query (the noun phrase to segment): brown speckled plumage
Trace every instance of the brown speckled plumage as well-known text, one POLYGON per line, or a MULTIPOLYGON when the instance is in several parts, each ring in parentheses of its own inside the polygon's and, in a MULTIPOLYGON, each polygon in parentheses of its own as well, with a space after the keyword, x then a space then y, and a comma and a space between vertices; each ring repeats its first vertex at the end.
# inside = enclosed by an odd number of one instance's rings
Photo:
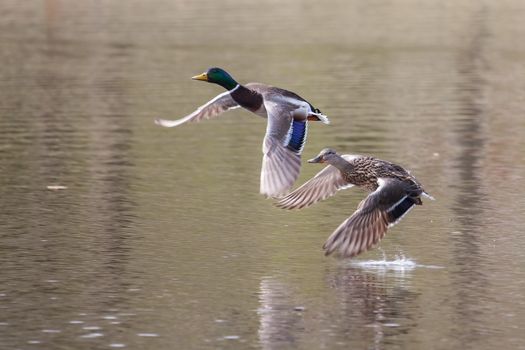
POLYGON ((405 182, 409 182, 419 186, 419 184, 415 178, 407 171, 399 165, 368 156, 357 156, 348 162, 351 166, 348 171, 343 172, 342 174, 346 181, 356 186, 363 187, 370 191, 375 191, 378 187, 377 178, 395 178, 405 182))
POLYGON ((309 161, 313 163, 326 163, 330 164, 310 180, 289 194, 279 200, 275 205, 284 209, 300 209, 333 195, 339 190, 354 186, 362 187, 371 192, 358 206, 357 210, 334 231, 323 246, 326 255, 334 253, 341 257, 353 257, 375 245, 384 235, 389 227, 397 223, 413 206, 422 204, 421 198, 422 194, 432 199, 424 190, 418 181, 407 171, 399 165, 375 158, 366 156, 350 155, 339 155, 331 149, 325 149, 315 158, 309 161))

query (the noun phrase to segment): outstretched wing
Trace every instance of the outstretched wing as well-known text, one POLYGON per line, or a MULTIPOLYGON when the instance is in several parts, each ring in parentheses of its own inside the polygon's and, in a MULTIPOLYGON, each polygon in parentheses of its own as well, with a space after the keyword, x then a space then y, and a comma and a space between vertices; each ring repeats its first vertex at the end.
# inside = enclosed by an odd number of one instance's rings
POLYGON ((375 245, 383 238, 387 231, 388 227, 393 225, 399 221, 416 203, 416 197, 409 196, 414 193, 410 187, 411 185, 399 180, 390 178, 386 179, 378 179, 379 187, 360 203, 357 210, 335 230, 327 240, 323 247, 326 256, 335 252, 339 257, 353 257, 375 245))
MULTIPOLYGON (((353 185, 345 180, 339 170, 335 166, 328 165, 311 179, 295 190, 279 200, 275 205, 284 209, 300 209, 308 206, 332 196, 339 190, 340 190, 352 187, 353 185)), ((348 160, 350 160, 356 156, 344 155, 342 157, 348 160)))
POLYGON ((288 192, 293 185, 299 175, 301 164, 300 155, 283 146, 280 140, 270 136, 266 136, 264 140, 263 149, 263 157, 261 173, 260 193, 268 197, 278 197, 288 192))
POLYGON ((204 119, 208 119, 216 117, 225 112, 231 109, 240 107, 232 98, 229 91, 226 91, 198 108, 197 110, 190 114, 180 119, 174 120, 159 119, 155 119, 155 124, 165 127, 175 127, 184 123, 189 122, 196 122, 200 121, 204 119))
POLYGON ((306 138, 306 127, 300 128, 293 119, 293 112, 297 107, 292 104, 265 100, 264 104, 268 115, 268 121, 266 134, 263 143, 263 157, 261 173, 260 193, 270 197, 278 197, 288 192, 299 175, 301 163, 300 154, 306 138), (298 135, 298 130, 304 134, 298 135))

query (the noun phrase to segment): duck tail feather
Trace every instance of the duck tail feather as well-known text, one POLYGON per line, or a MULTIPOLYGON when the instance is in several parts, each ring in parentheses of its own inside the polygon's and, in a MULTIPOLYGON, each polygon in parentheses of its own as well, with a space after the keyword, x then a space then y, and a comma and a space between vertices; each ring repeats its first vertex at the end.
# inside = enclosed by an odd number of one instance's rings
POLYGON ((330 124, 330 121, 327 116, 319 112, 310 112, 307 119, 311 121, 319 121, 323 123, 324 124, 330 124))
POLYGON ((427 198, 431 200, 435 200, 435 198, 429 194, 425 192, 423 192, 422 195, 427 198))

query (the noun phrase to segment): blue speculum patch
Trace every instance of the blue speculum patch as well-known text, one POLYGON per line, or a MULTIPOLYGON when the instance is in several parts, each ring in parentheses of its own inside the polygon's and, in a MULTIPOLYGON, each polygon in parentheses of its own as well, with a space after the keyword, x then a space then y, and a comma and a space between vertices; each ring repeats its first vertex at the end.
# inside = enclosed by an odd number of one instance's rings
POLYGON ((407 197, 400 203, 395 207, 393 209, 390 213, 394 219, 395 220, 399 219, 403 214, 404 214, 415 204, 413 200, 409 197, 407 197))
POLYGON ((301 152, 303 147, 306 140, 307 132, 307 122, 297 121, 292 121, 290 139, 287 146, 296 152, 301 152))

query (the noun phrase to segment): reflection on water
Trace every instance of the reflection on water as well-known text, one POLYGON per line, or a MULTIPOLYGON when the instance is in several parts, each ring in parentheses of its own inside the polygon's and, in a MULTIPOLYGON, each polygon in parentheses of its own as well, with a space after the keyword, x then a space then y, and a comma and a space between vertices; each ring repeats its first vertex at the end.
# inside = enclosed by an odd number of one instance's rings
POLYGON ((295 347, 299 345, 299 336, 305 329, 305 324, 303 315, 304 307, 293 304, 293 296, 292 291, 289 286, 271 278, 264 277, 261 281, 260 288, 260 308, 257 310, 260 316, 259 337, 261 345, 265 349, 269 349, 289 347, 295 347))
POLYGON ((382 348, 386 345, 402 345, 402 342, 398 342, 395 337, 407 333, 416 326, 415 315, 418 311, 417 294, 409 289, 408 280, 411 276, 399 270, 387 275, 380 273, 368 273, 358 269, 349 268, 341 271, 336 271, 334 275, 329 277, 329 283, 336 292, 336 298, 341 310, 337 313, 344 313, 338 334, 343 334, 350 339, 357 338, 361 333, 366 335, 361 339, 369 342, 365 343, 368 348, 377 349, 382 348), (361 320, 356 324, 355 319, 361 320))
POLYGON ((458 69, 461 80, 458 84, 458 119, 453 127, 457 146, 457 155, 453 158, 458 171, 455 183, 456 195, 452 209, 457 221, 457 225, 452 233, 455 237, 452 254, 455 270, 453 281, 456 286, 454 298, 455 320, 463 327, 454 330, 450 337, 460 340, 463 346, 479 347, 483 331, 480 325, 490 316, 479 306, 490 298, 490 281, 484 272, 486 263, 481 250, 483 243, 480 239, 486 227, 484 222, 487 201, 479 171, 485 149, 486 138, 485 134, 486 104, 485 92, 487 88, 485 80, 481 75, 489 68, 484 58, 487 36, 487 8, 484 6, 472 14, 470 28, 472 36, 459 55, 458 69))
MULTIPOLYGON (((155 1, 146 2, 50 0, 0 3, 0 243, 0 349, 63 349, 152 348, 156 349, 249 348, 346 348, 395 349, 523 347, 522 327, 525 323, 523 210, 525 162, 525 127, 524 110, 525 82, 524 5, 521 1, 440 3, 336 1, 255 2, 155 1), (180 118, 221 91, 211 84, 195 84, 188 78, 210 66, 222 66, 244 82, 261 80, 309 96, 332 120, 330 127, 311 126, 305 159, 328 145, 349 153, 372 154, 410 168, 437 200, 417 208, 388 234, 378 248, 351 262, 324 258, 320 246, 333 229, 353 212, 363 193, 355 188, 302 211, 284 212, 259 196, 260 147, 265 122, 242 111, 233 111, 219 119, 168 130, 154 126, 154 117, 180 118)), ((318 171, 320 167, 304 165, 300 183, 318 171)))
POLYGON ((313 341, 323 344, 348 345, 352 347, 378 349, 391 345, 401 346, 404 342, 399 340, 398 336, 408 334, 417 324, 415 315, 418 311, 418 293, 411 290, 411 271, 403 269, 367 271, 361 268, 342 266, 327 273, 325 285, 320 299, 306 306, 301 305, 301 291, 294 291, 294 287, 280 281, 276 278, 262 278, 260 288, 260 307, 258 312, 260 316, 259 338, 263 347, 268 349, 296 347, 302 348, 313 341))

